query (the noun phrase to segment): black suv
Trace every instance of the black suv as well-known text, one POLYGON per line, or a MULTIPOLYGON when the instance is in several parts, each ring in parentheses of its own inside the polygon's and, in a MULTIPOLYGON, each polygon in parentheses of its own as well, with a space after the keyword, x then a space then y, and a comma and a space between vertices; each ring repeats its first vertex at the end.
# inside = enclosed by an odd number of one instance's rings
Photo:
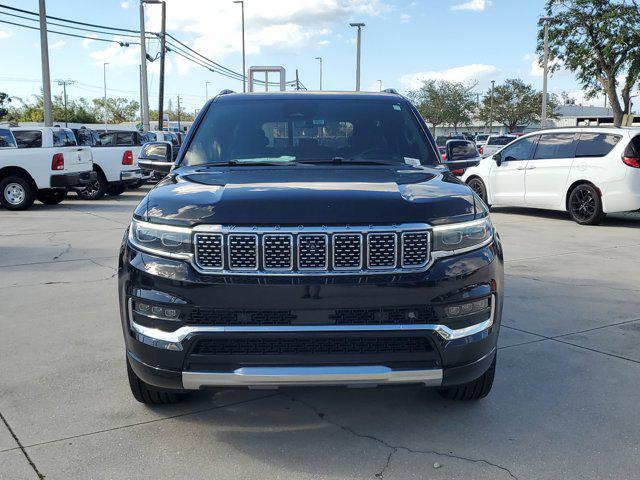
MULTIPOLYGON (((420 384, 435 387, 447 398, 480 399, 492 389, 503 298, 503 254, 485 204, 443 166, 426 125, 410 101, 395 93, 329 93, 289 92, 237 94, 224 92, 207 103, 198 116, 168 175, 138 204, 119 254, 119 296, 131 391, 143 403, 168 403, 179 399, 189 390, 224 387, 270 387, 306 385, 420 384)), ((139 164, 163 170, 174 155, 170 142, 155 142, 144 145, 139 164)), ((457 167, 478 162, 472 143, 461 140, 447 143, 448 157, 457 167)))

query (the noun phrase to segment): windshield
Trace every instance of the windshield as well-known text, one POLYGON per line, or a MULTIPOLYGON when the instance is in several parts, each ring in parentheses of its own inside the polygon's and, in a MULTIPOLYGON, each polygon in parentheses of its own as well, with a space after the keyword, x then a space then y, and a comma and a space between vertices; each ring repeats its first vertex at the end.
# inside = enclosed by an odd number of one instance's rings
POLYGON ((340 159, 379 160, 400 164, 422 164, 431 165, 439 163, 415 117, 406 105, 400 102, 354 99, 301 99, 262 99, 213 103, 196 133, 181 165, 196 165, 221 162, 246 163, 262 162, 287 164, 304 161, 340 159))
POLYGON ((508 136, 501 136, 497 137, 490 137, 488 141, 488 145, 494 145, 501 146, 506 145, 513 141, 516 137, 508 136))
POLYGON ((13 136, 9 130, 7 129, 0 129, 0 148, 15 148, 16 144, 13 136))

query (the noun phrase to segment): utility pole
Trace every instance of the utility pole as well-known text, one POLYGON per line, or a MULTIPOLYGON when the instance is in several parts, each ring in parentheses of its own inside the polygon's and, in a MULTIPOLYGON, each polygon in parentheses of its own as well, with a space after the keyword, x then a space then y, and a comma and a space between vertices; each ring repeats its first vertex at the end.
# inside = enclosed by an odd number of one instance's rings
POLYGON ((141 55, 141 122, 143 126, 143 132, 146 132, 150 130, 149 106, 148 92, 147 71, 147 61, 145 25, 144 10, 144 0, 140 0, 140 33, 141 55))
POLYGON ((163 0, 161 3, 162 12, 161 10, 161 21, 160 44, 160 62, 159 85, 158 121, 158 130, 163 131, 163 118, 164 114, 163 110, 164 92, 165 61, 166 46, 165 48, 166 40, 166 4, 163 0))
POLYGON ((139 84, 140 104, 140 122, 143 126, 144 129, 143 116, 143 111, 142 90, 143 89, 142 82, 142 67, 139 63, 139 84))
POLYGON ((64 114, 65 128, 66 126, 67 128, 68 124, 67 117, 68 119, 67 110, 67 94, 66 89, 67 85, 72 85, 77 82, 74 82, 76 81, 69 79, 65 79, 67 80, 56 80, 56 83, 61 86, 63 86, 63 94, 64 110, 64 114))
POLYGON ((106 77, 106 65, 110 64, 108 62, 104 63, 103 64, 103 72, 104 94, 104 121, 105 131, 108 131, 107 120, 108 115, 107 112, 107 98, 106 77))
POLYGON ((382 92, 382 80, 378 79, 380 80, 377 80, 377 81, 379 85, 379 92, 382 92))
POLYGON ((322 83, 323 75, 323 58, 319 56, 320 57, 315 57, 316 60, 319 60, 319 90, 322 91, 323 89, 323 81, 322 83))
POLYGON ((208 84, 213 83, 209 81, 206 81, 205 84, 205 101, 206 103, 209 99, 208 90, 208 84))
POLYGON ((350 26, 357 28, 357 38, 356 71, 356 85, 355 90, 360 92, 360 74, 361 52, 361 33, 362 27, 364 27, 366 23, 350 23, 350 26))
MULTIPOLYGON (((241 5, 241 11, 242 33, 242 51, 243 85, 243 92, 246 92, 246 81, 247 83, 246 74, 246 66, 245 61, 246 63, 245 48, 245 30, 244 7, 244 0, 234 0, 233 3, 241 5)), ((267 89, 268 91, 268 86, 267 89)))
POLYGON ((541 124, 541 128, 545 129, 547 117, 547 100, 548 92, 547 94, 548 70, 549 44, 549 23, 554 17, 542 17, 539 22, 544 23, 543 46, 544 51, 543 66, 543 86, 542 101, 541 124))
POLYGON ((490 105, 489 124, 489 131, 488 133, 490 134, 492 130, 493 116, 493 110, 494 96, 495 80, 492 80, 491 83, 490 105))
POLYGON ((299 91, 300 89, 299 77, 298 73, 298 69, 296 69, 296 81, 295 79, 296 85, 296 91, 299 91))
POLYGON ((181 129, 181 113, 180 108, 181 110, 180 103, 180 97, 178 94, 177 99, 177 112, 178 130, 180 133, 181 129))
POLYGON ((49 68, 48 45, 47 29, 46 10, 45 0, 39 0, 39 14, 40 36, 41 61, 43 89, 44 113, 44 125, 48 127, 53 125, 52 109, 50 71, 49 68))

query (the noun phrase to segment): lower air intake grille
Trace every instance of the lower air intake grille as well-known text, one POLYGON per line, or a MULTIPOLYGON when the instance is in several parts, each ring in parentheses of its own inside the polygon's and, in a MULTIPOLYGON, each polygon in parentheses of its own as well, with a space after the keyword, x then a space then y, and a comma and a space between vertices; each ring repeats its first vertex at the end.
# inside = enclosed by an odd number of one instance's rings
POLYGON ((194 348, 193 353, 201 355, 282 355, 301 354, 324 355, 361 354, 380 354, 419 353, 430 352, 432 348, 428 340, 422 337, 322 337, 320 338, 242 338, 210 339, 200 340, 194 348))
POLYGON ((223 326, 246 325, 266 326, 281 325, 290 325, 298 317, 287 310, 259 311, 243 311, 216 309, 204 307, 197 307, 192 310, 188 320, 189 324, 223 326))
POLYGON ((395 325, 406 324, 427 324, 436 322, 437 316, 433 308, 429 306, 416 306, 414 307, 393 307, 374 309, 344 309, 336 310, 330 317, 331 322, 340 325, 374 325, 391 324, 395 325))

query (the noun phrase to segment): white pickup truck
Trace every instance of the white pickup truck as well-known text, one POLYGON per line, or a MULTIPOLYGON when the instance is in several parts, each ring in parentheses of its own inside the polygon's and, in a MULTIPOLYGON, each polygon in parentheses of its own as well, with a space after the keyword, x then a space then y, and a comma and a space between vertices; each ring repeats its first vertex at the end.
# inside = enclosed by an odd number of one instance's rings
POLYGON ((36 198, 44 204, 58 204, 64 199, 68 188, 79 187, 95 180, 91 150, 87 147, 78 147, 72 130, 56 127, 42 127, 28 128, 18 127, 16 128, 0 128, 0 135, 3 139, 0 143, 0 170, 0 204, 5 208, 11 210, 21 210, 28 209, 36 198))
POLYGON ((97 174, 97 179, 82 189, 77 189, 78 196, 87 200, 96 200, 102 198, 105 194, 113 196, 122 194, 128 186, 138 186, 142 183, 143 177, 142 171, 138 166, 137 160, 144 138, 136 131, 111 131, 98 134, 96 132, 85 129, 79 129, 74 132, 80 143, 91 146, 93 155, 94 169, 97 174))

